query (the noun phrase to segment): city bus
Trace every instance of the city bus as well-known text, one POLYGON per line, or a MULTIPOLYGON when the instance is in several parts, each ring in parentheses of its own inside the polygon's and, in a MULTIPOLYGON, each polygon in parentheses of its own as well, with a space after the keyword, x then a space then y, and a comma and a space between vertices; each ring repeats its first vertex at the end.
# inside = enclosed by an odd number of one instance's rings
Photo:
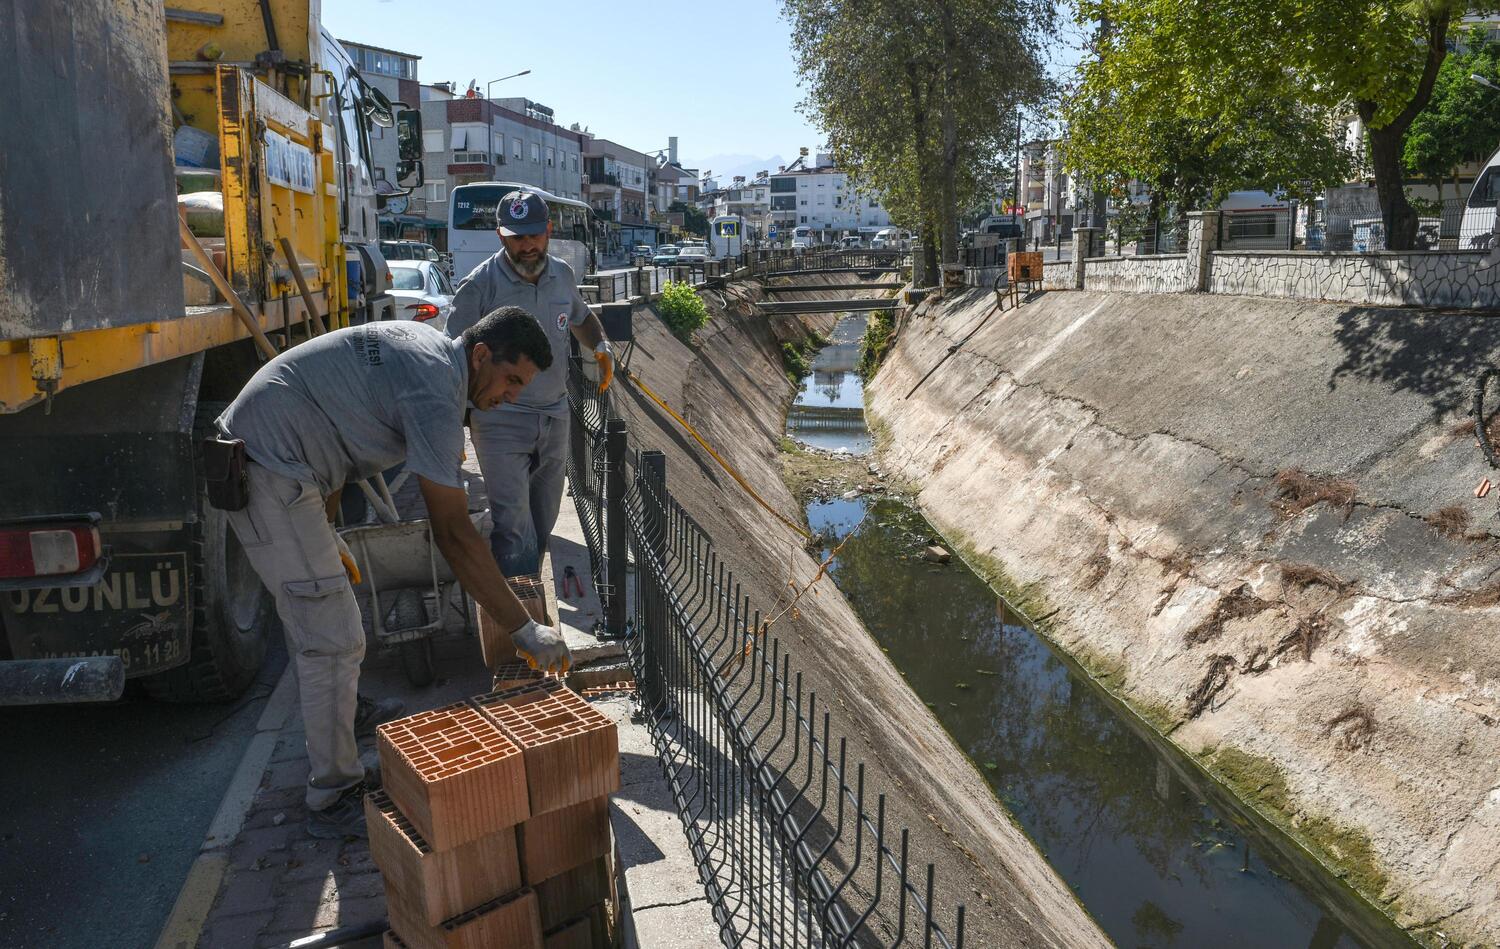
POLYGON ((503 195, 515 190, 529 190, 543 197, 549 207, 552 226, 549 253, 569 263, 579 281, 593 271, 592 215, 590 208, 582 202, 558 197, 534 186, 510 182, 481 182, 456 186, 450 194, 448 224, 448 250, 452 257, 454 280, 459 281, 501 248, 496 221, 496 209, 503 195))

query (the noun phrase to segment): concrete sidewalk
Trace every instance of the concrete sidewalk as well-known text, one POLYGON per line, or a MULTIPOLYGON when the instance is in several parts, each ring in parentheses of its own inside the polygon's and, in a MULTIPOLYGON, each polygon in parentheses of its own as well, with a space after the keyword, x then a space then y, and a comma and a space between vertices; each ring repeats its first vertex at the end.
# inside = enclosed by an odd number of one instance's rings
MULTIPOLYGON (((157 948, 271 949, 326 930, 380 922, 386 915, 383 881, 364 839, 320 841, 306 835, 303 796, 308 771, 294 673, 289 669, 224 802, 157 948)), ((625 946, 699 947, 718 943, 718 934, 647 729, 632 718, 633 695, 615 690, 590 699, 619 725, 622 790, 612 798, 611 814, 616 837, 625 946)), ((407 684, 397 655, 371 645, 362 673, 361 693, 403 699, 408 714, 488 691, 490 678, 481 661, 477 635, 464 632, 456 589, 446 607, 446 630, 434 641, 437 677, 431 686, 419 689, 407 684)), ((580 581, 554 603, 576 661, 594 670, 582 685, 599 686, 629 677, 620 642, 598 640, 593 631, 602 611, 589 574, 588 556, 572 499, 565 497, 544 578, 570 564, 580 581)), ((413 484, 396 493, 404 517, 424 514, 413 484)), ((361 757, 374 763, 374 738, 360 741, 361 757)), ((471 497, 484 497, 471 459, 471 497)), ((374 949, 382 944, 377 936, 345 944, 374 949)))

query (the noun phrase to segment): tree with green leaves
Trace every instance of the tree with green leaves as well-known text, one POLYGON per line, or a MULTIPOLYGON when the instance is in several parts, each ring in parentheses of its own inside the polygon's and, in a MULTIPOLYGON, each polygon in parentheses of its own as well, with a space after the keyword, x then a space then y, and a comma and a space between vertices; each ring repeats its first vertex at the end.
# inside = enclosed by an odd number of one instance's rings
POLYGON ((708 237, 709 224, 705 213, 695 206, 681 201, 673 201, 669 207, 669 213, 683 213, 684 222, 683 226, 684 230, 691 234, 704 237, 708 237))
MULTIPOLYGON (((1135 141, 1161 140, 1159 135, 1185 133, 1190 152, 1213 157, 1233 147, 1233 129, 1241 128, 1241 146, 1272 146, 1265 159, 1251 162, 1248 169, 1271 179, 1283 178, 1285 161, 1301 164, 1306 133, 1337 113, 1357 115, 1363 126, 1390 249, 1411 249, 1416 242, 1417 218, 1405 195, 1403 157, 1407 132, 1428 103, 1447 49, 1450 30, 1465 11, 1495 8, 1494 0, 1078 0, 1078 15, 1091 23, 1107 15, 1113 28, 1085 69, 1084 89, 1104 106, 1123 105, 1113 117, 1135 130, 1135 141), (1265 118, 1277 116, 1299 120, 1292 132, 1265 118)), ((1294 180, 1316 181, 1317 161, 1294 180)))
POLYGON ((784 12, 793 29, 792 48, 807 93, 802 107, 822 128, 836 160, 858 184, 880 193, 895 222, 921 234, 932 265, 939 246, 944 261, 957 261, 959 212, 991 197, 1001 183, 1002 156, 1011 150, 1018 107, 1039 102, 1048 88, 1039 51, 1052 15, 1050 3, 1037 0, 784 0, 784 12))
POLYGON ((1462 165, 1483 161, 1500 146, 1500 95, 1474 82, 1469 76, 1477 74, 1500 84, 1500 45, 1490 41, 1483 29, 1475 28, 1465 35, 1462 51, 1448 54, 1438 74, 1428 106, 1416 117, 1407 135, 1403 157, 1406 168, 1412 173, 1437 182, 1440 190, 1462 165))

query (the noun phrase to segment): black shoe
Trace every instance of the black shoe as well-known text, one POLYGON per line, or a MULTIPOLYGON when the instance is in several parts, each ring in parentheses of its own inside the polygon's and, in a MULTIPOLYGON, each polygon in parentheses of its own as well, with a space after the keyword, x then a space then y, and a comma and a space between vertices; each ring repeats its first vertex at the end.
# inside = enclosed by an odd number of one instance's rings
POLYGON ((367 830, 363 799, 366 789, 363 783, 357 783, 344 791, 332 805, 321 810, 310 812, 307 821, 307 832, 312 837, 320 839, 340 839, 346 837, 367 838, 367 830))
POLYGON ((357 737, 365 737, 373 734, 379 725, 401 716, 404 711, 404 703, 398 699, 393 698, 377 701, 358 695, 354 724, 354 732, 357 737))

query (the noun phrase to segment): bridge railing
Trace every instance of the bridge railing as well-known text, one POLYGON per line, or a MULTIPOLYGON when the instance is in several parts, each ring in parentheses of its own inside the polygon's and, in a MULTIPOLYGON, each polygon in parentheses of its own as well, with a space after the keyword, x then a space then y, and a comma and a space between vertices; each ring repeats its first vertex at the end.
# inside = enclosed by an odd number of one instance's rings
POLYGON ((664 455, 632 448, 624 424, 583 376, 577 357, 570 362, 571 440, 568 469, 606 614, 621 623, 645 718, 724 945, 733 947, 842 946, 964 946, 965 908, 957 904, 949 926, 938 919, 934 868, 911 860, 909 831, 888 820, 885 795, 874 792, 825 701, 805 683, 797 663, 716 550, 713 540, 669 491, 664 455))

